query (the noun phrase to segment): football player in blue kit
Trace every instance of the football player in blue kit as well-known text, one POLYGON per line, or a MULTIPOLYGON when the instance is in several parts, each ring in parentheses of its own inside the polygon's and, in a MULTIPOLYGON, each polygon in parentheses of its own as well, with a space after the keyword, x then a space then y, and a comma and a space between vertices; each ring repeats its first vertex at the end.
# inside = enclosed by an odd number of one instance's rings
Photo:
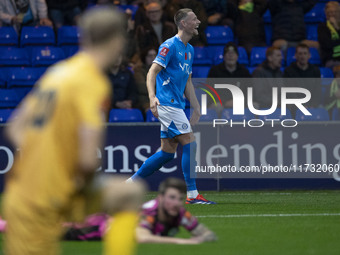
POLYGON ((161 168, 165 164, 174 158, 177 147, 179 143, 183 146, 182 163, 182 168, 184 177, 187 187, 187 204, 216 204, 206 199, 197 191, 196 184, 196 180, 193 175, 196 164, 196 149, 197 145, 190 125, 194 125, 199 121, 200 115, 200 106, 196 97, 191 78, 194 53, 193 46, 188 43, 193 36, 198 35, 198 29, 200 22, 194 12, 190 9, 181 9, 174 15, 174 21, 178 28, 178 34, 164 42, 159 48, 158 54, 153 63, 147 75, 147 86, 150 102, 150 108, 154 116, 158 118, 161 123, 161 150, 146 160, 141 167, 128 181, 133 181, 139 178, 145 178, 161 168), (189 122, 184 112, 185 106, 185 101, 183 94, 190 102, 193 111, 189 122))

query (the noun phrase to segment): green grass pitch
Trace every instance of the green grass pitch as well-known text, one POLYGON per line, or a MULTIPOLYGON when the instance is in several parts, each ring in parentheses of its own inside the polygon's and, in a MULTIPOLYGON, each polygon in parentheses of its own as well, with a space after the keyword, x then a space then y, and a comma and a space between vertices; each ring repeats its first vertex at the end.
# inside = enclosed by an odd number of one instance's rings
MULTIPOLYGON (((215 205, 191 205, 186 207, 203 223, 216 232, 219 238, 218 242, 195 245, 173 245, 139 244, 137 254, 142 255, 224 255, 293 255, 316 254, 325 255, 340 254, 340 191, 286 191, 274 192, 270 191, 250 192, 208 192, 202 194, 219 204, 215 205)), ((63 255, 86 255, 101 254, 101 242, 62 242, 63 255)), ((187 237, 186 231, 182 230, 178 236, 187 237)), ((155 193, 148 194, 148 199, 154 198, 155 193)))

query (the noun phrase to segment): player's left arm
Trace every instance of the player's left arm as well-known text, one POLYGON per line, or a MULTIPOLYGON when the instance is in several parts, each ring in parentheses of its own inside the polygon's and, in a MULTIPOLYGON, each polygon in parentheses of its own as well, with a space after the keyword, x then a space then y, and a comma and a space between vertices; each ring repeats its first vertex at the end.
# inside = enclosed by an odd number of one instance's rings
POLYGON ((191 232, 192 236, 193 236, 199 239, 203 242, 217 241, 217 237, 216 234, 205 226, 203 224, 199 223, 191 232))
POLYGON ((34 112, 33 109, 31 101, 32 100, 31 96, 28 96, 19 106, 14 112, 11 116, 8 122, 10 124, 6 126, 5 132, 9 140, 12 144, 18 148, 20 148, 23 142, 25 133, 24 131, 26 127, 30 122, 32 116, 34 112))
POLYGON ((190 119, 190 124, 193 125, 197 124, 199 120, 201 115, 200 112, 200 106, 196 96, 194 87, 192 83, 191 74, 190 74, 188 79, 184 93, 186 98, 189 100, 192 110, 193 108, 193 113, 190 119))

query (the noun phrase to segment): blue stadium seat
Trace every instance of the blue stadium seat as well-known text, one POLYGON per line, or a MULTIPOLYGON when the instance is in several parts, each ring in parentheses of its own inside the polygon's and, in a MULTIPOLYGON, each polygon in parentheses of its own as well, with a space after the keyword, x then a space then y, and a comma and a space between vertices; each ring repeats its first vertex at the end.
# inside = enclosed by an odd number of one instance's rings
POLYGON ((195 78, 207 78, 209 71, 211 67, 209 66, 193 66, 192 69, 192 77, 195 78))
POLYGON ((109 122, 143 122, 144 120, 143 116, 140 110, 138 109, 113 109, 110 111, 109 122))
POLYGON ((327 86, 331 84, 333 80, 334 76, 334 75, 331 69, 329 68, 324 67, 320 67, 321 78, 322 78, 321 82, 323 86, 327 86))
POLYGON ((238 57, 238 62, 241 64, 246 66, 249 65, 248 55, 245 49, 246 48, 240 47, 238 47, 239 56, 238 57))
POLYGON ((0 89, 0 108, 15 108, 19 102, 20 99, 19 98, 17 94, 14 90, 2 89, 0 89))
POLYGON ((240 121, 254 119, 254 114, 250 112, 250 110, 246 108, 243 115, 233 115, 233 109, 229 108, 222 110, 222 114, 221 118, 224 119, 230 120, 231 118, 234 121, 240 121))
POLYGON ((198 121, 203 122, 209 122, 215 120, 213 119, 218 119, 218 117, 217 112, 213 109, 207 109, 207 114, 205 115, 201 115, 200 120, 198 121))
POLYGON ((263 18, 264 23, 271 24, 272 23, 271 14, 268 8, 267 11, 264 13, 263 18))
POLYGON ((216 65, 221 63, 223 60, 224 55, 223 57, 224 46, 218 46, 214 45, 216 46, 208 46, 208 52, 212 59, 214 64, 216 65))
POLYGON ((308 108, 308 111, 313 115, 309 116, 305 115, 299 110, 297 110, 295 119, 298 121, 328 121, 329 119, 329 115, 327 110, 323 108, 308 108))
POLYGON ((65 45, 61 46, 62 50, 64 51, 65 57, 70 57, 77 53, 79 50, 79 46, 77 45, 65 45))
POLYGON ((209 56, 208 49, 205 47, 194 47, 194 64, 197 65, 211 65, 212 63, 212 61, 210 57, 209 56))
POLYGON ((7 79, 6 73, 6 69, 0 69, 0 88, 4 88, 6 87, 7 79))
POLYGON ((6 123, 9 118, 11 115, 13 111, 12 109, 0 109, 0 123, 6 123))
POLYGON ((286 119, 292 119, 292 116, 290 111, 288 110, 290 109, 286 109, 286 115, 281 115, 281 108, 277 108, 272 114, 264 116, 262 115, 258 116, 260 120, 275 119, 283 120, 286 119))
POLYGON ((45 71, 47 69, 43 68, 21 67, 16 67, 8 70, 7 87, 10 88, 18 87, 22 88, 23 87, 32 87, 45 71))
POLYGON ((53 30, 51 27, 43 26, 31 27, 33 26, 24 26, 21 31, 20 44, 22 47, 30 45, 54 45, 55 43, 55 35, 53 30))
POLYGON ((254 73, 252 72, 257 68, 255 67, 250 67, 248 66, 247 68, 250 74, 254 73))
POLYGON ((230 41, 232 41, 234 40, 234 36, 232 31, 229 27, 225 26, 208 26, 205 31, 207 39, 208 44, 223 44, 223 45, 230 41))
POLYGON ((159 122, 159 121, 152 113, 150 109, 146 112, 146 122, 159 122))
POLYGON ((58 41, 58 45, 76 44, 77 45, 79 40, 79 36, 80 36, 79 32, 76 26, 63 26, 58 29, 58 35, 57 37, 58 41))
POLYGON ((325 5, 325 3, 317 3, 309 12, 304 15, 304 19, 306 23, 317 23, 324 22, 326 19, 324 11, 325 5))
POLYGON ((335 107, 332 112, 332 120, 339 121, 340 121, 340 110, 339 109, 335 107))
POLYGON ((25 49, 13 47, 1 47, 0 50, 0 66, 30 66, 30 62, 29 58, 28 53, 25 49))
POLYGON ((318 28, 318 24, 310 24, 306 26, 307 34, 307 39, 310 40, 314 41, 318 41, 318 34, 317 30, 318 28))
POLYGON ((62 49, 57 47, 51 46, 47 46, 43 47, 34 47, 32 50, 32 66, 48 66, 53 64, 61 60, 65 59, 65 55, 62 49))
POLYGON ((250 66, 255 66, 261 64, 266 58, 266 53, 267 47, 253 47, 251 52, 250 61, 250 66))
POLYGON ((321 77, 322 78, 334 78, 334 73, 333 75, 332 69, 324 67, 320 67, 321 77))
POLYGON ((0 27, 0 45, 10 45, 17 46, 18 44, 18 36, 16 32, 13 27, 0 27))
POLYGON ((270 24, 266 24, 264 25, 265 33, 265 40, 267 45, 270 46, 272 45, 272 38, 273 34, 272 29, 272 25, 270 24))
MULTIPOLYGON (((320 57, 317 49, 315 48, 310 48, 311 57, 309 61, 309 63, 320 66, 321 62, 320 57)), ((287 66, 289 66, 292 62, 296 61, 295 56, 295 48, 293 47, 289 47, 287 51, 287 66)))

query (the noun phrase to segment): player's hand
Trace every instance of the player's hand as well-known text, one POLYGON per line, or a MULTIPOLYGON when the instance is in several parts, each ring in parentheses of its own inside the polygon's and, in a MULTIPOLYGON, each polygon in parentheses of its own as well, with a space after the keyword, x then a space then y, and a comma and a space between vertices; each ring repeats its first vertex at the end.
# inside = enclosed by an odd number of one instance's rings
POLYGON ((13 16, 11 19, 11 23, 12 25, 21 24, 22 23, 22 19, 21 21, 20 18, 17 16, 13 16))
POLYGON ((337 21, 335 17, 330 17, 329 20, 330 22, 337 31, 339 28, 338 22, 337 21))
POLYGON ((41 18, 39 22, 41 26, 47 26, 52 27, 53 25, 53 23, 47 18, 41 18))
POLYGON ((190 122, 191 126, 193 126, 197 124, 200 118, 201 114, 199 109, 194 109, 193 112, 192 117, 191 115, 190 122))
POLYGON ((158 118, 158 115, 157 106, 160 105, 158 98, 154 96, 155 97, 150 98, 150 109, 153 115, 157 118, 158 118))
POLYGON ((176 243, 179 244, 199 244, 203 242, 203 240, 201 238, 197 237, 193 237, 188 239, 182 238, 178 238, 178 239, 176 243))

